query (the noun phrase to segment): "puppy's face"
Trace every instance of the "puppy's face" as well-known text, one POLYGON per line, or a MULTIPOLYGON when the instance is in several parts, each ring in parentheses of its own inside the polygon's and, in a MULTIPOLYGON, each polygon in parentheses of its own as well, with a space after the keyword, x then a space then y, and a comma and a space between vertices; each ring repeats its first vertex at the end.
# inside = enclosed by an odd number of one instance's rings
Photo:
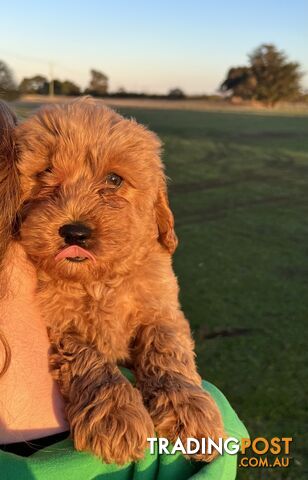
POLYGON ((159 156, 160 144, 156 136, 134 121, 127 120, 114 112, 89 100, 82 100, 65 105, 46 108, 17 128, 16 137, 18 156, 18 165, 22 194, 20 240, 33 263, 53 277, 84 282, 99 278, 108 271, 125 272, 136 257, 141 257, 159 241, 171 253, 177 244, 173 229, 173 218, 168 206, 163 171, 159 156))

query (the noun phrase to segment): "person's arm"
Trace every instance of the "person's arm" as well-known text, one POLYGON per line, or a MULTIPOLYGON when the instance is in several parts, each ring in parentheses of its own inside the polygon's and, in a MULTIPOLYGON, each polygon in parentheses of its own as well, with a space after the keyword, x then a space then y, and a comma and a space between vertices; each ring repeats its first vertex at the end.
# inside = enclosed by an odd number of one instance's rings
MULTIPOLYGON (((35 303, 34 294, 36 283, 35 271, 26 258, 22 248, 15 243, 8 253, 5 272, 6 288, 6 296, 0 300, 0 330, 5 337, 11 349, 11 360, 8 370, 0 379, 0 444, 24 441, 54 434, 68 429, 64 416, 63 407, 63 401, 56 384, 51 377, 48 366, 48 358, 49 342, 45 326, 38 308, 35 303)), ((0 344, 0 367, 3 362, 3 348, 0 344)))

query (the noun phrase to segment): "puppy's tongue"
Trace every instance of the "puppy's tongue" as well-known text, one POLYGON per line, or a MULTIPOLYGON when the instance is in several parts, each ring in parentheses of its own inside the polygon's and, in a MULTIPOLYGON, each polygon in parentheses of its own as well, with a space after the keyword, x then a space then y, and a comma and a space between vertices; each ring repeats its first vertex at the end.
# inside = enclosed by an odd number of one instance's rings
POLYGON ((87 258, 95 262, 96 261, 94 256, 87 250, 77 245, 72 245, 68 247, 67 247, 62 250, 56 255, 55 260, 58 261, 62 259, 70 258, 81 257, 87 258))

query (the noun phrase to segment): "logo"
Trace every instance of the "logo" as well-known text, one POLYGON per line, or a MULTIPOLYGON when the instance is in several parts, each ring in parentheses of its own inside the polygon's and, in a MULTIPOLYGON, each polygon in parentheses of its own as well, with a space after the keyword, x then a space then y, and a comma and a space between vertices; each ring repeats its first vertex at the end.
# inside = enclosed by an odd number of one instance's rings
POLYGON ((243 438, 241 442, 241 449, 240 451, 241 455, 239 459, 239 467, 248 468, 246 467, 255 468, 287 468, 290 464, 290 445, 293 440, 292 437, 274 437, 270 439, 267 439, 263 437, 258 437, 252 440, 248 438, 243 438))
POLYGON ((165 454, 168 455, 173 455, 179 452, 185 455, 204 454, 212 454, 215 450, 220 455, 226 454, 231 455, 235 455, 239 454, 239 462, 238 466, 242 468, 278 468, 276 467, 284 468, 288 467, 290 463, 290 445, 293 441, 292 437, 274 437, 270 439, 259 437, 253 439, 245 438, 239 440, 235 437, 219 438, 217 442, 209 437, 200 439, 192 438, 187 438, 184 442, 178 437, 172 445, 167 438, 159 437, 147 438, 149 444, 150 454, 155 454, 156 450, 159 455, 165 454))

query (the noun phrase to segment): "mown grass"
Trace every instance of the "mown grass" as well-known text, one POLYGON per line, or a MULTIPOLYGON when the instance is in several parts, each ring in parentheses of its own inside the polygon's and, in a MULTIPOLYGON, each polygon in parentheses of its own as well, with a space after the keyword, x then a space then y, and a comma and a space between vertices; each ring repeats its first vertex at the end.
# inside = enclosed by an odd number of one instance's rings
POLYGON ((182 306, 191 323, 195 338, 200 372, 223 391, 246 425, 252 437, 293 437, 291 467, 284 469, 244 469, 239 474, 239 479, 306 479, 308 475, 307 457, 308 453, 307 371, 308 357, 307 339, 308 293, 308 154, 307 117, 240 114, 229 113, 122 109, 123 114, 135 117, 158 133, 164 141, 164 157, 167 174, 171 179, 169 187, 171 204, 176 218, 176 228, 180 243, 174 259, 174 266, 180 282, 182 306))
POLYGON ((197 344, 198 362, 202 375, 217 385, 226 395, 246 425, 252 437, 290 436, 294 438, 292 449, 292 466, 286 470, 247 469, 239 474, 240 479, 307 479, 308 468, 304 461, 308 454, 307 413, 308 240, 308 153, 307 118, 221 113, 125 110, 124 112, 147 124, 161 136, 165 145, 164 157, 170 182, 170 199, 175 215, 180 244, 174 262, 181 288, 181 299, 184 311, 190 320, 197 344), (220 331, 231 332, 231 336, 219 336, 220 331))

